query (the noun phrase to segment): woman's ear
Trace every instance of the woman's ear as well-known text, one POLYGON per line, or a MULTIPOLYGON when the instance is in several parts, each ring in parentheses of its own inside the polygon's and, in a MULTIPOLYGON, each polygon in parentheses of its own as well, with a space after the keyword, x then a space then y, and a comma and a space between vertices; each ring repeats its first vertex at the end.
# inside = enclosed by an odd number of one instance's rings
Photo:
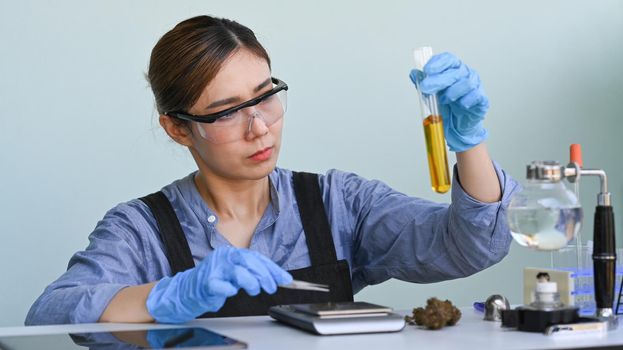
POLYGON ((189 123, 185 123, 166 115, 161 114, 159 117, 159 122, 167 134, 176 142, 181 145, 189 147, 192 145, 192 132, 189 123))

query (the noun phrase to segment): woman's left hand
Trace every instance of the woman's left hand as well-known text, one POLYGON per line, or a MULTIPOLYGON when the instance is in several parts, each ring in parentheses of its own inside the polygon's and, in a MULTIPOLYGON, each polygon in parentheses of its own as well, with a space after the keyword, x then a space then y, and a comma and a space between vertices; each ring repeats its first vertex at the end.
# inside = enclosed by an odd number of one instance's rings
POLYGON ((437 94, 440 111, 442 115, 446 140, 451 152, 462 152, 472 148, 486 139, 487 131, 483 126, 483 119, 489 108, 489 101, 483 90, 478 73, 466 65, 454 55, 446 52, 433 56, 424 67, 424 74, 416 69, 412 70, 410 76, 411 80, 415 84, 416 80, 421 80, 419 84, 422 93, 429 94, 437 94))

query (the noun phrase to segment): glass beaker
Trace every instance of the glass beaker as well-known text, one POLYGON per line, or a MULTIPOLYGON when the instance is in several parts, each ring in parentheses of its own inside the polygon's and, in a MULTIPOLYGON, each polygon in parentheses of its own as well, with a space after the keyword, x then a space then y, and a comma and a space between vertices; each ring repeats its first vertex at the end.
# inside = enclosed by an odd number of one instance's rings
POLYGON ((418 72, 418 78, 415 83, 418 93, 425 137, 430 179, 432 189, 438 193, 445 193, 449 190, 451 186, 446 145, 442 117, 439 111, 436 95, 429 95, 422 93, 419 84, 424 77, 423 67, 432 56, 432 47, 422 47, 414 51, 415 68, 418 72))
POLYGON ((508 207, 507 218, 511 233, 516 242, 523 246, 543 250, 557 250, 567 245, 575 236, 580 228, 583 216, 582 209, 578 200, 574 193, 566 188, 563 182, 559 181, 555 182, 544 180, 528 180, 522 191, 515 194, 508 207))

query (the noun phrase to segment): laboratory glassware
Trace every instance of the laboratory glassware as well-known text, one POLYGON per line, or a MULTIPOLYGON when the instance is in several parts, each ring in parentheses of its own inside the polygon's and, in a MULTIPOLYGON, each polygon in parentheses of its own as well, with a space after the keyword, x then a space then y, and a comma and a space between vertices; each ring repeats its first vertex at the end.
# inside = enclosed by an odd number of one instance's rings
POLYGON ((575 236, 580 228, 583 213, 579 201, 573 192, 566 188, 564 183, 560 181, 554 182, 536 177, 534 173, 538 167, 550 172, 560 171, 560 166, 554 162, 534 162, 528 168, 528 181, 521 192, 517 193, 512 199, 507 214, 508 222, 511 233, 516 242, 521 245, 540 250, 557 250, 566 246, 575 236))
MULTIPOLYGON (((416 88, 418 92, 419 99, 424 131, 431 184, 432 189, 438 193, 445 193, 449 190, 451 186, 446 145, 442 117, 438 107, 437 97, 435 94, 429 95, 422 92, 420 88, 420 83, 421 79, 416 79, 416 88)), ((424 78, 424 67, 428 61, 432 56, 432 47, 421 47, 414 51, 415 68, 420 76, 420 78, 424 78)))
POLYGON ((572 192, 555 185, 560 184, 564 178, 573 184, 585 176, 598 176, 600 180, 600 191, 597 196, 597 205, 595 211, 593 237, 594 242, 592 255, 596 308, 595 317, 607 321, 610 329, 617 328, 618 320, 613 311, 616 260, 614 215, 611 203, 611 195, 608 191, 606 172, 601 169, 584 169, 575 160, 564 166, 552 161, 533 161, 527 168, 527 177, 531 186, 516 194, 509 205, 507 215, 509 227, 521 236, 514 237, 530 237, 523 245, 537 248, 542 245, 538 241, 532 245, 528 244, 535 234, 544 233, 548 235, 544 242, 547 249, 559 249, 563 238, 566 242, 571 234, 575 235, 582 219, 578 198, 572 192), (524 218, 530 210, 532 214, 529 220, 524 218), (529 225, 523 226, 526 221, 529 225))

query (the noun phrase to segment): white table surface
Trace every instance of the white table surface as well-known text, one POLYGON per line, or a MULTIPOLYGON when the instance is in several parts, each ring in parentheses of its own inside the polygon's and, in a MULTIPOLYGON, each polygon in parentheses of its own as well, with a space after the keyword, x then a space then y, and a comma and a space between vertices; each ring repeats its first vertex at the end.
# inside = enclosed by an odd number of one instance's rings
MULTIPOLYGON (((318 336, 281 324, 266 316, 227 318, 195 320, 184 325, 203 327, 247 343, 251 349, 331 349, 354 350, 371 349, 375 350, 404 349, 432 349, 436 350, 449 349, 526 349, 590 347, 613 345, 620 345, 623 349, 623 326, 604 335, 584 334, 549 336, 539 333, 529 333, 501 328, 499 322, 482 321, 483 315, 470 308, 461 308, 463 316, 457 325, 433 331, 407 325, 401 332, 355 335, 318 336)), ((172 325, 144 324, 128 324, 110 323, 108 324, 89 324, 19 327, 10 327, 0 328, 0 336, 81 332, 127 330, 151 328, 170 328, 172 325)), ((400 314, 410 314, 407 310, 400 314)))

